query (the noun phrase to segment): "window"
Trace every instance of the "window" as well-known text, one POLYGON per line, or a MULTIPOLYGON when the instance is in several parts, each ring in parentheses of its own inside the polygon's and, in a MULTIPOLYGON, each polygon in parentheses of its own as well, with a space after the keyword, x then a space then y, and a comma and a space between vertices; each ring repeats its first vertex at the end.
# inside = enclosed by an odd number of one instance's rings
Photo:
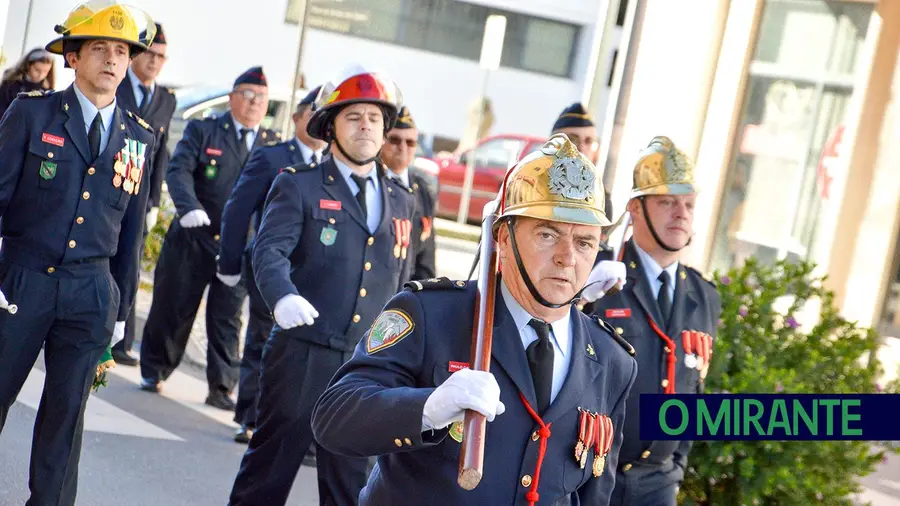
POLYGON ((523 147, 523 141, 515 139, 495 139, 482 144, 475 149, 475 168, 507 168, 517 161, 519 153, 523 147))
POLYGON ((829 159, 839 147, 845 113, 852 91, 853 77, 867 30, 873 4, 816 0, 768 0, 765 5, 743 107, 733 158, 727 176, 711 260, 712 269, 725 269, 753 255, 766 262, 781 259, 810 259, 810 247, 815 239, 822 200, 829 198, 829 159))
MULTIPOLYGON (((508 18, 501 62, 501 66, 565 77, 570 75, 580 30, 579 26, 517 13, 512 13, 455 0, 309 0, 308 27, 381 41, 476 61, 479 61, 486 18, 492 14, 502 14, 508 18)), ((286 16, 286 22, 297 23, 302 16, 297 0, 289 0, 286 16)))

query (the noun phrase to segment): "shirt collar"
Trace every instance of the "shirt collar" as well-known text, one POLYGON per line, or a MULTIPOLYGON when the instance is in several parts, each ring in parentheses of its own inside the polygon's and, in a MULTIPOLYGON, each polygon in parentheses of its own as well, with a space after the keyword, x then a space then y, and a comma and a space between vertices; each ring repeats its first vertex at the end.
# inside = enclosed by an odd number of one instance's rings
MULTIPOLYGON (((73 84, 73 87, 80 106, 85 124, 89 130, 92 123, 98 111, 97 107, 81 92, 77 86, 73 84)), ((111 104, 99 110, 103 124, 103 130, 108 131, 111 126, 116 106, 116 99, 114 98, 111 104)))
POLYGON ((315 153, 320 161, 322 157, 321 151, 317 152, 299 140, 296 136, 293 140, 297 148, 299 149, 304 160, 310 160, 312 155, 315 153))
MULTIPOLYGON (((236 134, 240 140, 241 133, 240 135, 241 129, 250 128, 240 123, 238 120, 236 120, 232 114, 232 120, 235 125, 236 129, 236 134)), ((259 125, 250 129, 254 136, 258 133, 259 125)))
MULTIPOLYGON (((356 173, 351 168, 344 163, 332 155, 332 159, 344 179, 352 190, 353 186, 350 184, 352 180, 350 176, 356 173)), ((376 190, 379 190, 377 172, 376 170, 377 164, 373 164, 372 168, 368 174, 362 175, 365 177, 369 177, 373 184, 376 190)))
MULTIPOLYGON (((127 71, 127 76, 133 89, 133 90, 140 91, 140 86, 144 84, 142 83, 133 71, 130 65, 127 71)), ((148 86, 151 97, 155 90, 155 81, 148 86)), ((135 96, 137 99, 137 95, 135 92, 135 96)))
POLYGON ((635 240, 634 245, 637 252, 645 273, 651 282, 657 281, 660 274, 664 270, 668 273, 673 287, 676 281, 676 276, 679 265, 678 261, 673 262, 670 266, 664 269, 656 262, 656 260, 640 247, 635 240))
MULTIPOLYGON (((527 312, 515 298, 509 290, 504 279, 501 278, 501 292, 504 302, 512 317, 515 323, 520 336, 531 320, 536 317, 527 312)), ((561 339, 561 337, 569 335, 569 329, 571 317, 571 311, 567 311, 564 317, 551 323, 552 332, 551 336, 558 350, 560 350, 563 356, 568 355, 571 339, 561 339)))
POLYGON ((402 171, 398 173, 390 169, 388 169, 387 173, 389 177, 398 181, 403 184, 406 188, 410 188, 409 169, 407 168, 402 171))

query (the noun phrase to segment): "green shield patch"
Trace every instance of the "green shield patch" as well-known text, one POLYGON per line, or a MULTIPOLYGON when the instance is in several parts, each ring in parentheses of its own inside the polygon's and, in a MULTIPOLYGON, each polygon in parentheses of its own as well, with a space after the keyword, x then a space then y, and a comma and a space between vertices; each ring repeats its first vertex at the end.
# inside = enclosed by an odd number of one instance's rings
POLYGON ((213 179, 216 177, 217 173, 217 167, 213 165, 207 165, 205 169, 205 175, 207 179, 213 179))
POLYGON ((56 174, 57 164, 54 162, 42 161, 39 172, 40 177, 46 180, 50 180, 54 178, 56 174))
POLYGON ((328 246, 332 246, 335 242, 338 232, 334 229, 330 227, 325 227, 322 231, 320 235, 320 241, 323 245, 328 246))

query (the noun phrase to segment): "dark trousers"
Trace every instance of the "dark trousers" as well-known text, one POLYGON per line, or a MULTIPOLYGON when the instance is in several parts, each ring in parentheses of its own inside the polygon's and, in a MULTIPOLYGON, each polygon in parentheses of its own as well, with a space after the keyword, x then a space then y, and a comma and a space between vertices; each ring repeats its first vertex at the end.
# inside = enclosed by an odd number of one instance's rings
POLYGON ((259 379, 263 347, 274 325, 273 317, 262 297, 256 284, 252 268, 251 256, 248 252, 244 257, 244 279, 246 283, 249 300, 249 319, 240 366, 240 376, 234 422, 254 428, 256 426, 259 391, 259 379))
MULTIPOLYGON (((122 352, 130 352, 134 342, 136 334, 136 313, 137 299, 131 307, 126 320, 125 331, 123 339, 113 346, 113 349, 122 352)), ((144 231, 139 253, 139 261, 143 263, 144 252, 146 245, 146 240, 150 232, 145 225, 144 231)), ((139 285, 137 290, 140 290, 139 285)))
MULTIPOLYGON (((307 448, 314 440, 310 423, 312 412, 319 396, 323 393, 335 372, 353 354, 319 346, 275 332, 266 342, 263 353, 257 429, 242 460, 230 497, 230 506, 276 506, 285 504, 307 448)), ((338 506, 357 505, 359 494, 366 482, 368 459, 342 456, 331 453, 317 445, 317 464, 319 505, 338 506)))
POLYGON ((684 476, 683 470, 671 460, 660 466, 634 466, 626 472, 620 469, 617 473, 615 487, 611 495, 610 506, 676 506, 677 493, 679 484, 684 476))
POLYGON ((208 340, 207 357, 207 379, 210 391, 232 392, 238 381, 239 354, 238 350, 241 321, 241 308, 246 292, 243 282, 230 288, 215 277, 217 244, 207 226, 187 230, 174 221, 167 232, 154 275, 153 299, 141 342, 141 374, 144 379, 165 381, 177 367, 182 359, 205 288, 209 286, 206 305, 206 327, 208 340))
POLYGON ((84 412, 98 363, 111 338, 119 303, 119 290, 109 271, 108 261, 79 264, 73 267, 55 266, 53 273, 46 273, 48 265, 39 265, 35 258, 15 258, 4 244, 3 258, 0 262, 0 277, 3 291, 10 303, 18 305, 18 311, 14 316, 0 309, 0 432, 10 410, 44 345, 45 383, 35 422, 32 445, 29 486, 32 494, 26 505, 75 505, 78 471, 81 449, 84 412))

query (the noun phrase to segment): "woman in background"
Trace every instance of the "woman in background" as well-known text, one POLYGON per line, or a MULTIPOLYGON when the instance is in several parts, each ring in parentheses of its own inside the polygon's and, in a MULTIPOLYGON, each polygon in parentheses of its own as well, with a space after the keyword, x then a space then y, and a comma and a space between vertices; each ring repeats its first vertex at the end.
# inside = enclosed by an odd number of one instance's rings
POLYGON ((35 48, 29 52, 13 67, 4 72, 0 86, 0 119, 19 92, 28 92, 36 90, 54 90, 54 61, 50 54, 42 48, 35 48))

